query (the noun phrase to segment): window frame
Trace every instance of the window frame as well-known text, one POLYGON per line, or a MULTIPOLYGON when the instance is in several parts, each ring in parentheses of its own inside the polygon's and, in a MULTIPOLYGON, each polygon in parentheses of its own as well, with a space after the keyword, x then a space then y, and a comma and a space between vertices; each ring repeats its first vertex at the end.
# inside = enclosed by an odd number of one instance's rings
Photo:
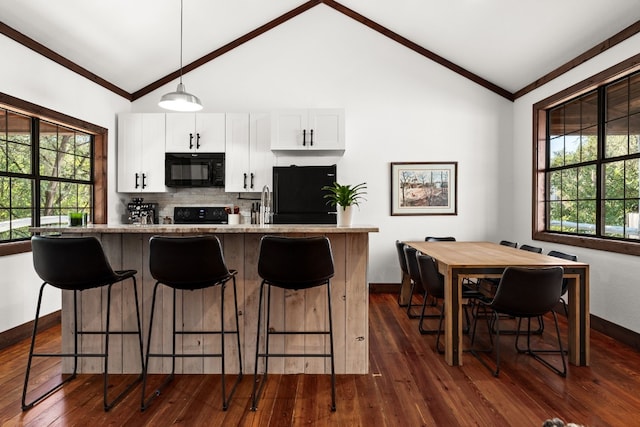
MULTIPOLYGON (((94 139, 93 162, 93 181, 94 191, 93 224, 105 224, 107 219, 107 191, 108 187, 107 176, 108 130, 102 127, 32 103, 14 97, 4 93, 0 92, 0 107, 33 117, 68 128, 92 135, 94 139)), ((22 253, 31 251, 31 241, 23 241, 0 243, 0 256, 22 253)))
POLYGON ((546 231, 546 211, 545 204, 546 184, 547 140, 547 110, 572 99, 585 94, 602 86, 615 81, 640 70, 640 53, 566 89, 542 100, 533 105, 533 114, 532 191, 532 238, 536 240, 606 251, 634 255, 640 255, 640 241, 636 242, 623 240, 616 240, 586 235, 571 235, 554 232, 546 231))

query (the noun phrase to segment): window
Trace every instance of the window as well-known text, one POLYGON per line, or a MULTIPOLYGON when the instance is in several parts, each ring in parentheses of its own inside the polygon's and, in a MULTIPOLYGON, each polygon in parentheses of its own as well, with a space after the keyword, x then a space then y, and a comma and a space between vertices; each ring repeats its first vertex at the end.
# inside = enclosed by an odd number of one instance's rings
POLYGON ((640 255, 640 185, 639 181, 640 157, 640 71, 630 68, 631 59, 587 81, 534 105, 534 117, 537 123, 534 139, 535 170, 534 183, 534 239, 640 255))
POLYGON ((105 223, 106 215, 106 130, 0 93, 0 255, 22 252, 30 249, 30 226, 68 225, 69 214, 74 212, 85 213, 97 223, 105 223))

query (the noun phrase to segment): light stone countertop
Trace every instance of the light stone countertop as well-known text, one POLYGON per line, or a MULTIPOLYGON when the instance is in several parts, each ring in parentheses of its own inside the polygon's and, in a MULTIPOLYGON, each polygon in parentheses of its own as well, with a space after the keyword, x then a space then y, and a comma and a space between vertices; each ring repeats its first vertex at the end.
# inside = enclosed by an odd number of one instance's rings
POLYGON ((380 228, 369 225, 353 225, 349 227, 338 227, 334 225, 302 224, 272 224, 264 226, 249 224, 232 225, 202 224, 162 224, 142 225, 120 224, 92 224, 94 225, 72 227, 68 226, 62 227, 32 227, 28 230, 34 233, 90 234, 97 233, 157 234, 203 233, 236 234, 248 233, 263 234, 298 233, 319 233, 323 234, 358 233, 378 232, 380 228))

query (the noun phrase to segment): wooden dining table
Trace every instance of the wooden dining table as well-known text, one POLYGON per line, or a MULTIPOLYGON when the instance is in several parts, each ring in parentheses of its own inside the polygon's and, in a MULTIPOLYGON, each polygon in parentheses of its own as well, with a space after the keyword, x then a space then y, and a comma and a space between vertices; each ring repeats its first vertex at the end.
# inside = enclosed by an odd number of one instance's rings
MULTIPOLYGON (((413 241, 405 243, 423 253, 431 256, 437 261, 438 271, 445 277, 445 296, 444 300, 445 314, 444 330, 445 338, 445 361, 452 366, 462 365, 463 346, 462 341, 462 305, 461 292, 463 280, 470 278, 499 278, 506 267, 512 266, 527 267, 539 267, 562 266, 564 270, 564 276, 568 281, 568 324, 569 332, 568 347, 570 363, 580 366, 588 366, 590 361, 589 336, 590 327, 589 316, 589 265, 582 262, 576 262, 518 249, 489 242, 436 242, 413 241)), ((401 295, 407 296, 408 292, 402 288, 401 295)), ((406 287, 408 283, 404 282, 402 286, 406 287)))

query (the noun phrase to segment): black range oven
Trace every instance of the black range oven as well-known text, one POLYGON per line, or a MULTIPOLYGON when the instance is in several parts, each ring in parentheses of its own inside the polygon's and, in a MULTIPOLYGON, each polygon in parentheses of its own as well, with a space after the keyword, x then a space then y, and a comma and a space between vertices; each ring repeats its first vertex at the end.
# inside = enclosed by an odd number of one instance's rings
POLYGON ((225 183, 225 153, 166 153, 165 158, 165 185, 169 187, 224 187, 225 183))
POLYGON ((224 207, 174 207, 174 224, 228 224, 228 215, 224 207))

